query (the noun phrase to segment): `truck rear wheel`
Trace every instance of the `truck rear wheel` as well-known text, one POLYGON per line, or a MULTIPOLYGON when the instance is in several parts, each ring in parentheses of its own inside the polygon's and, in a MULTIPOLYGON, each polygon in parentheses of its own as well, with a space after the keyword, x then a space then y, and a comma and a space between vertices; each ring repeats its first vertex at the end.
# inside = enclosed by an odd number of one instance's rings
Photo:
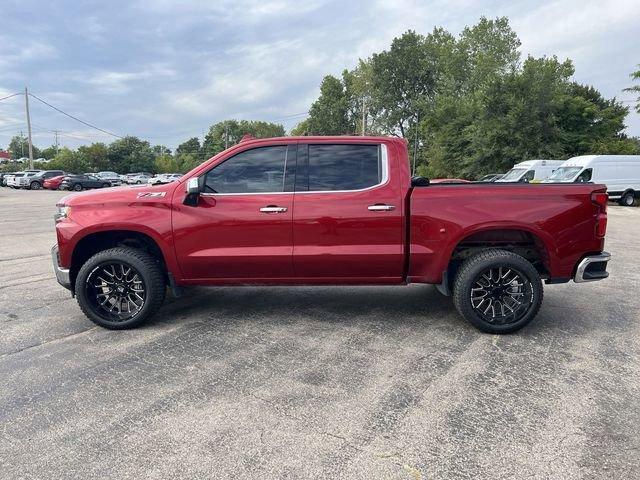
POLYGON ((79 306, 89 319, 100 326, 110 329, 126 329, 138 326, 144 322, 158 310, 164 301, 166 289, 163 273, 158 263, 152 256, 141 250, 130 248, 117 247, 100 252, 91 257, 80 269, 75 282, 75 292, 79 306))
POLYGON ((543 299, 543 288, 540 276, 531 263, 524 258, 509 251, 493 249, 480 252, 472 256, 465 261, 456 275, 453 288, 453 300, 458 312, 475 327, 484 332, 497 334, 514 332, 525 326, 537 315, 543 299))

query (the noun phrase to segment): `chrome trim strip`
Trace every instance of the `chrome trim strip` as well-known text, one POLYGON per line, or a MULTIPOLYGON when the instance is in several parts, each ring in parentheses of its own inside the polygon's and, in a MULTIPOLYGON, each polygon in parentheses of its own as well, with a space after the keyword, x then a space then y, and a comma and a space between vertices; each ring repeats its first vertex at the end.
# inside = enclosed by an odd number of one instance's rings
POLYGON ((71 290, 70 273, 69 269, 63 268, 59 266, 58 259, 58 249, 57 244, 54 244, 51 249, 51 253, 54 272, 57 280, 59 284, 68 289, 71 290))
POLYGON ((606 252, 602 252, 601 254, 588 256, 582 259, 578 265, 574 278, 574 282, 579 283, 583 283, 600 280, 603 278, 587 279, 584 278, 584 274, 589 264, 593 263, 604 262, 608 262, 611 257, 610 253, 606 252))

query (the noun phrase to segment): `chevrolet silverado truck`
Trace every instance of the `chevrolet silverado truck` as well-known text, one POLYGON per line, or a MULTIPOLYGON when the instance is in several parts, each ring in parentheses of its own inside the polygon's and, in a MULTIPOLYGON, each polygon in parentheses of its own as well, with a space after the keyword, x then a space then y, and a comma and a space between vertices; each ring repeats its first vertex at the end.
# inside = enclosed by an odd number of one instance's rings
POLYGON ((55 217, 57 241, 51 251, 57 281, 70 290, 89 319, 106 328, 123 329, 141 325, 161 307, 168 287, 177 296, 190 285, 407 285, 413 283, 435 284, 441 293, 452 296, 457 311, 480 331, 503 334, 521 329, 536 316, 543 298, 543 283, 586 282, 607 278, 608 253, 603 250, 607 219, 607 195, 605 186, 593 184, 452 183, 430 184, 426 178, 411 178, 406 141, 394 137, 288 137, 244 141, 218 154, 171 184, 134 186, 72 194, 60 200, 55 217))

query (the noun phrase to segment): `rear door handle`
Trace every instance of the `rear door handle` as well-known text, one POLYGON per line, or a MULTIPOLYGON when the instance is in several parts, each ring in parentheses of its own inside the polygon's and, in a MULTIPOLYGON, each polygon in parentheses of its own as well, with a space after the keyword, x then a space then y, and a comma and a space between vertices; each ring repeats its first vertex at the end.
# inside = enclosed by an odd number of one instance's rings
POLYGON ((395 209, 395 206, 391 205, 379 204, 374 204, 376 205, 372 205, 368 206, 368 210, 373 211, 391 211, 395 209))
POLYGON ((287 207, 273 206, 268 206, 260 208, 260 212, 267 213, 283 213, 287 211, 287 207))

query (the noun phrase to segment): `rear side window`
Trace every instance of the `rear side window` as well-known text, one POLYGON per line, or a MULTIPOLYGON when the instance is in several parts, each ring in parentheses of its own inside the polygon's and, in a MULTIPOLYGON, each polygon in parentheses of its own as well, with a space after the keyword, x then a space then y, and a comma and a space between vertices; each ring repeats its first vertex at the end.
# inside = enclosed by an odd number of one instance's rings
POLYGON ((284 191, 284 178, 287 146, 273 146, 252 149, 240 153, 226 160, 212 169, 205 175, 204 193, 275 193, 284 191))
POLYGON ((374 186, 382 182, 383 172, 379 145, 342 145, 321 144, 308 146, 308 191, 315 191, 358 190, 374 186))

